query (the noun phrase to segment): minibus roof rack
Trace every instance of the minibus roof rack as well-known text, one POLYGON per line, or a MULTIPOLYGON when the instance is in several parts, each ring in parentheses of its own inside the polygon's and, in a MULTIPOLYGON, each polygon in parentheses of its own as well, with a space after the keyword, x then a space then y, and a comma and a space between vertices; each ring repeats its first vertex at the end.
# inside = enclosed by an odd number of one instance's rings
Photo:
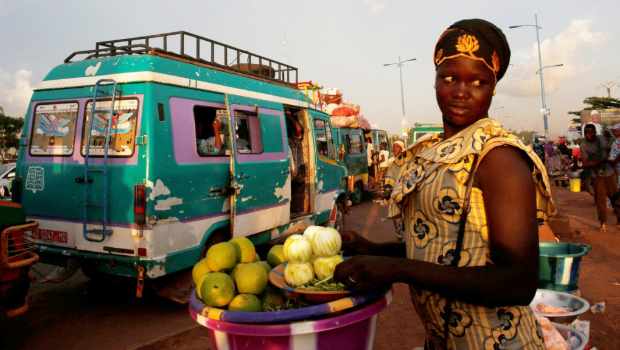
POLYGON ((166 56, 210 66, 229 71, 242 73, 281 83, 293 85, 298 82, 298 71, 295 67, 224 44, 216 41, 183 31, 97 42, 95 50, 75 51, 63 61, 69 64, 77 56, 85 56, 80 60, 127 55, 139 55, 148 54, 166 56))

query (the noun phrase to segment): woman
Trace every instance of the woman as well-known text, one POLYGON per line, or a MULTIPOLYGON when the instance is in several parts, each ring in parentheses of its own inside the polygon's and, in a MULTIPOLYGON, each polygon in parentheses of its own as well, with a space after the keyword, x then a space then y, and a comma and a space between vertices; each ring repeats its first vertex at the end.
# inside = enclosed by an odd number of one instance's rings
MULTIPOLYGON (((545 349, 540 328, 528 306, 535 294, 538 282, 539 257, 537 225, 554 212, 544 167, 537 155, 487 115, 496 86, 509 65, 510 50, 502 31, 487 21, 473 19, 456 22, 442 34, 435 48, 436 83, 436 98, 442 114, 444 133, 426 136, 402 154, 388 174, 393 181, 392 198, 404 211, 406 233, 405 242, 373 243, 353 232, 343 232, 345 254, 369 254, 352 257, 337 266, 334 277, 351 288, 363 290, 389 285, 396 282, 409 284, 413 303, 426 328, 426 348, 431 349, 545 349), (470 201, 467 205, 467 188, 471 188, 470 201), (460 230, 462 234, 461 245, 458 239, 460 230)), ((390 216, 400 215, 398 205, 391 205, 390 216)))
MULTIPOLYGON (((402 241, 405 231, 404 222, 404 218, 401 211, 401 215, 396 215, 393 219, 395 230, 397 237, 397 241, 402 241)), ((400 141, 395 141, 392 149, 394 157, 391 159, 390 168, 395 160, 400 159, 399 156, 405 148, 404 142, 400 141)), ((388 203, 392 201, 389 197, 390 197, 393 187, 392 188, 393 181, 386 181, 384 184, 384 195, 383 199, 389 199, 388 203)))

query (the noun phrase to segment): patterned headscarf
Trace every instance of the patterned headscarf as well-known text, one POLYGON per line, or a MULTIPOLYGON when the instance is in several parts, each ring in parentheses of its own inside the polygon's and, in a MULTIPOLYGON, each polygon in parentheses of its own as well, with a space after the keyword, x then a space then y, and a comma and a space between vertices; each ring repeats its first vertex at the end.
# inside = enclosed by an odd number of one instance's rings
POLYGON ((611 130, 620 130, 620 123, 619 123, 615 124, 615 125, 611 127, 611 130))
POLYGON ((490 22, 480 19, 469 19, 459 21, 450 26, 442 35, 438 41, 435 48, 434 62, 436 67, 440 65, 446 60, 458 57, 463 57, 483 62, 495 75, 496 83, 503 77, 509 64, 511 55, 509 45, 505 36, 501 30, 490 22))

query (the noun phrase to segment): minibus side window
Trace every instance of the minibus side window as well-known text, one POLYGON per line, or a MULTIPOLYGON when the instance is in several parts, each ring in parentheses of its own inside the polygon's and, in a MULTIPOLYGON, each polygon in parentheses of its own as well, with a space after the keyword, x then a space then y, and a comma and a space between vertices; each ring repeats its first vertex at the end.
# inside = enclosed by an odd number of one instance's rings
POLYGON ((358 134, 347 134, 346 137, 350 154, 363 154, 362 136, 358 134))
POLYGON ((314 123, 315 135, 317 139, 317 148, 319 155, 333 159, 336 159, 335 154, 335 149, 333 140, 331 130, 329 126, 325 121, 316 119, 314 123))
POLYGON ((262 136, 259 117, 256 113, 234 110, 235 122, 235 133, 236 141, 235 139, 237 153, 252 154, 258 154, 263 153, 262 136))
POLYGON ((79 107, 77 102, 70 102, 66 103, 54 103, 40 104, 36 105, 33 119, 29 152, 30 156, 69 156, 73 154, 77 120, 79 107))
POLYGON ((223 156, 230 155, 229 132, 229 123, 226 109, 218 109, 213 107, 196 105, 193 109, 195 134, 196 140, 196 150, 199 156, 203 157, 210 156, 223 156))
MULTIPOLYGON (((102 112, 110 109, 111 100, 98 100, 92 124, 92 128, 90 134, 89 156, 99 157, 104 156, 105 148, 105 139, 108 133, 108 126, 111 119, 110 134, 107 155, 114 157, 131 157, 135 149, 135 139, 137 119, 139 108, 137 99, 116 99, 112 117, 110 118, 109 112, 102 112)), ((92 114, 93 102, 89 101, 86 106, 85 113, 81 154, 86 155, 86 145, 88 138, 88 131, 92 114)))

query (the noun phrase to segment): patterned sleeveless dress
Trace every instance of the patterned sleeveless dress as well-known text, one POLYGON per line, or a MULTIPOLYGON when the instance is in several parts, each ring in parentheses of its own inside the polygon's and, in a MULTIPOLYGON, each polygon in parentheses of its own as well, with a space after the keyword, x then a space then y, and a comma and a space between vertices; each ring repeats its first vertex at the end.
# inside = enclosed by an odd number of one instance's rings
MULTIPOLYGON (((485 118, 478 121, 447 140, 442 140, 443 134, 430 135, 421 139, 408 150, 397 157, 387 174, 386 183, 393 187, 389 212, 390 217, 399 216, 403 207, 405 221, 407 254, 408 258, 437 264, 450 265, 454 254, 464 195, 474 155, 478 153, 480 159, 497 146, 511 146, 522 150, 533 162, 532 178, 536 185, 537 217, 540 223, 547 221, 550 215, 555 213, 549 190, 549 185, 544 166, 535 152, 516 137, 507 133, 501 125, 492 119, 485 118), (406 197, 407 205, 401 205, 406 197)), ((447 349, 545 349, 541 330, 529 306, 484 307, 453 300, 447 349)), ((473 187, 470 200, 470 211, 466 224, 459 268, 492 264, 489 252, 488 231, 482 191, 473 187)), ((427 334, 426 343, 428 349, 443 349, 446 297, 426 290, 410 287, 413 304, 425 325, 427 334)))

